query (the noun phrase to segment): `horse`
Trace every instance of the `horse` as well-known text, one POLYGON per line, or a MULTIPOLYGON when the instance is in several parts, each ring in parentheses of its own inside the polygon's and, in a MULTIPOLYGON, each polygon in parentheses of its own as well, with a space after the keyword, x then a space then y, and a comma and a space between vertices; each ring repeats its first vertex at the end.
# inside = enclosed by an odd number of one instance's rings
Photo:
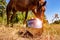
MULTIPOLYGON (((39 14, 41 15, 38 15, 38 17, 42 22, 43 24, 44 22, 44 16, 45 14, 44 13, 46 9, 45 7, 47 2, 48 1, 41 0, 40 2, 39 0, 39 5, 37 10, 37 14, 35 15, 39 14), (41 5, 41 6, 40 7, 40 5, 41 5)), ((36 17, 37 17, 37 16, 36 15, 36 17)))
MULTIPOLYGON (((42 0, 10 0, 6 8, 6 11, 7 12, 6 15, 7 15, 7 24, 9 24, 11 22, 12 23, 12 21, 15 16, 17 11, 26 12, 25 19, 24 21, 26 21, 27 18, 27 15, 28 15, 28 11, 31 10, 35 14, 35 16, 39 18, 41 16, 42 13, 41 13, 41 11, 38 11, 38 10, 41 10, 42 6, 45 6, 46 2, 43 2, 43 4, 41 5, 41 3, 38 2, 42 0), (10 15, 11 14, 10 12, 12 11, 13 13, 12 15, 10 15), (35 11, 36 8, 36 11, 35 11), (37 12, 36 11, 37 11, 37 12), (41 14, 40 13, 41 13, 41 14)), ((24 22, 24 23, 26 23, 24 22)))

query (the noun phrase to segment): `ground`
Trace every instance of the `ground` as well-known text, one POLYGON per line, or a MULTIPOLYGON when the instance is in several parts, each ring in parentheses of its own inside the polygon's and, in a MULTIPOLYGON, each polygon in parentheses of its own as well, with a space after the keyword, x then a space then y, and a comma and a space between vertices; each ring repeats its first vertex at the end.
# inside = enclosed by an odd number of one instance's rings
POLYGON ((32 28, 25 28, 18 26, 14 25, 13 29, 12 27, 7 27, 3 25, 0 25, 0 40, 60 40, 60 30, 59 32, 60 28, 60 24, 54 24, 48 25, 50 24, 44 24, 43 30, 43 34, 42 32, 41 29, 38 29, 34 28, 36 29, 32 28), (25 38, 23 34, 21 35, 18 33, 21 32, 21 31, 25 33, 26 31, 24 30, 27 30, 34 35, 33 36, 33 37, 30 36, 29 38, 29 34, 27 38, 25 35, 25 38), (40 34, 41 32, 42 34, 40 34))

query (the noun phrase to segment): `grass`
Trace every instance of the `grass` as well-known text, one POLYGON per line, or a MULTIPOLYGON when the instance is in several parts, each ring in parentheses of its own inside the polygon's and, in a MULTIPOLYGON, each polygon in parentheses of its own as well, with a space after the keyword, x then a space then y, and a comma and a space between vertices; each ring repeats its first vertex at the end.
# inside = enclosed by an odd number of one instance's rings
POLYGON ((18 25, 16 24, 14 25, 13 29, 12 27, 6 27, 4 25, 2 26, 0 25, 1 27, 0 27, 0 40, 60 40, 60 25, 57 24, 52 24, 52 25, 44 24, 43 30, 44 30, 41 36, 37 36, 37 35, 39 35, 38 33, 39 33, 40 29, 37 30, 37 29, 34 29, 34 28, 23 28, 23 27, 20 27, 20 24, 18 25), (32 34, 35 34, 34 36, 37 36, 37 37, 34 37, 34 38, 24 38, 19 35, 17 32, 19 31, 25 31, 25 29, 29 30, 32 34), (35 33, 37 33, 35 34, 35 33), (36 35, 36 34, 38 34, 36 35), (35 33, 34 32, 35 32, 35 33))

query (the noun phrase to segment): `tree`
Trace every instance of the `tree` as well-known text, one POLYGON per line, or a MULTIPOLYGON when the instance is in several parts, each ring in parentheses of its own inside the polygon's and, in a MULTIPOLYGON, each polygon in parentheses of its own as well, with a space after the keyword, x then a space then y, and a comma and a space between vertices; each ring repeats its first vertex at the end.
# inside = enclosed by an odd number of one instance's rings
POLYGON ((5 12, 6 8, 5 10, 6 7, 6 3, 7 5, 6 0, 0 0, 0 15, 3 19, 3 16, 5 12))
POLYGON ((60 20, 57 20, 52 23, 54 24, 60 24, 60 20))
POLYGON ((44 13, 44 23, 48 23, 48 19, 47 21, 46 16, 44 13))
POLYGON ((4 23, 6 16, 5 18, 6 8, 6 4, 7 6, 6 0, 0 0, 0 22, 3 23, 4 23))

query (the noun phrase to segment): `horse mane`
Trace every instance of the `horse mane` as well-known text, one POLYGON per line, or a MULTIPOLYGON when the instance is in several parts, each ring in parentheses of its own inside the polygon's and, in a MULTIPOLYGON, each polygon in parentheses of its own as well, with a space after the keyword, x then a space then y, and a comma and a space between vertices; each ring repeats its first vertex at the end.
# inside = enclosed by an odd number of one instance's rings
POLYGON ((45 6, 47 2, 48 1, 45 1, 42 6, 45 6))

